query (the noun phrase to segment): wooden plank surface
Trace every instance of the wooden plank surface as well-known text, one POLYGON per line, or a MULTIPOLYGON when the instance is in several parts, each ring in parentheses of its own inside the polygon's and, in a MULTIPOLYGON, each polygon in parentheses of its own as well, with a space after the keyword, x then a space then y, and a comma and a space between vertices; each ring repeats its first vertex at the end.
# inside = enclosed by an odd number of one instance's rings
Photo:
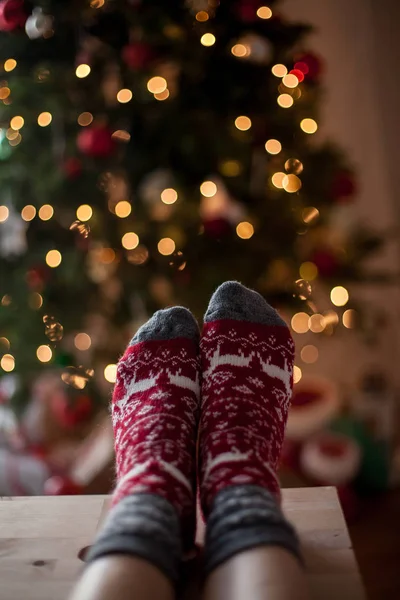
MULTIPOLYGON (((109 500, 108 496, 67 496, 63 497, 34 497, 2 498, 0 504, 0 600, 65 600, 84 564, 78 557, 80 551, 91 543, 108 510, 109 500)), ((297 529, 301 538, 313 600, 363 600, 365 597, 346 526, 334 488, 322 487, 283 490, 283 504, 285 512, 297 529)))

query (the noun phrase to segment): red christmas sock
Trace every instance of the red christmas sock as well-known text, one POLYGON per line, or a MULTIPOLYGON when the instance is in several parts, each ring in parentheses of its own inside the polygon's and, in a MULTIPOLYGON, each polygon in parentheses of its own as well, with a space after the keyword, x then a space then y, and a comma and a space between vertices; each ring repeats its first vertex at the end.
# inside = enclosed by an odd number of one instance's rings
POLYGON ((140 493, 155 494, 168 500, 178 513, 184 531, 190 536, 195 520, 195 450, 199 402, 198 326, 190 312, 182 307, 174 307, 156 313, 137 333, 118 364, 117 379, 112 402, 112 416, 114 428, 117 472, 118 481, 113 498, 114 505, 129 495, 140 493))
POLYGON ((200 489, 203 512, 208 516, 213 500, 218 492, 229 486, 248 484, 263 487, 279 497, 279 485, 276 472, 280 455, 291 395, 294 352, 294 344, 287 326, 272 307, 257 293, 248 289, 236 282, 227 282, 218 288, 211 300, 206 314, 200 349, 203 379, 200 427, 200 489))

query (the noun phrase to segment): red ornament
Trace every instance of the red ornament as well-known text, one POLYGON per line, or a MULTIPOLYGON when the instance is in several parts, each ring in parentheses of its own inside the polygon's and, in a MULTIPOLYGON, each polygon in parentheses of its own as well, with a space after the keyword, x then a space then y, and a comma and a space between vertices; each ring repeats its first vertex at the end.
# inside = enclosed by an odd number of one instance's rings
POLYGON ((92 402, 89 396, 82 394, 72 400, 70 400, 65 394, 61 393, 53 396, 52 405, 53 413, 58 423, 63 427, 67 429, 71 429, 84 422, 92 415, 92 402))
POLYGON ((56 475, 51 477, 45 482, 44 487, 44 491, 45 495, 53 496, 68 495, 77 495, 83 493, 83 488, 78 484, 69 478, 65 476, 56 475))
POLYGON ((80 176, 82 172, 82 164, 80 159, 76 157, 69 157, 63 162, 62 168, 67 178, 73 180, 80 176))
POLYGON ((292 74, 296 76, 299 82, 301 82, 304 80, 305 76, 304 72, 299 69, 292 69, 290 72, 290 74, 292 74))
POLYGON ((347 203, 351 202, 353 197, 357 191, 356 183, 354 177, 352 173, 347 171, 341 171, 336 174, 333 182, 331 190, 334 201, 341 203, 347 203))
POLYGON ((27 15, 24 8, 24 2, 21 0, 2 0, 0 3, 0 31, 12 31, 18 28, 22 28, 24 26, 27 19, 27 15))
POLYGON ((133 70, 141 70, 146 68, 151 62, 153 58, 153 52, 150 46, 144 43, 138 42, 132 42, 124 47, 122 50, 122 57, 127 66, 133 70))
POLYGON ((305 76, 306 82, 307 80, 314 81, 318 81, 321 74, 323 70, 323 64, 320 58, 316 55, 312 53, 304 53, 304 54, 296 56, 296 61, 294 65, 294 69, 300 70, 305 76))
POLYGON ((336 275, 339 267, 339 263, 336 257, 331 250, 322 248, 316 251, 310 259, 317 267, 319 275, 326 278, 332 277, 336 275))
POLYGON ((107 126, 101 125, 93 125, 88 127, 84 127, 78 135, 77 138, 77 144, 78 148, 83 154, 97 158, 104 158, 109 156, 113 153, 115 146, 111 131, 107 126))
POLYGON ((254 22, 257 18, 257 10, 260 6, 259 0, 242 0, 237 4, 236 11, 239 18, 242 22, 249 23, 254 22))
POLYGON ((47 267, 43 266, 37 266, 32 268, 27 271, 26 276, 26 280, 29 288, 34 291, 41 291, 49 277, 49 271, 47 267))

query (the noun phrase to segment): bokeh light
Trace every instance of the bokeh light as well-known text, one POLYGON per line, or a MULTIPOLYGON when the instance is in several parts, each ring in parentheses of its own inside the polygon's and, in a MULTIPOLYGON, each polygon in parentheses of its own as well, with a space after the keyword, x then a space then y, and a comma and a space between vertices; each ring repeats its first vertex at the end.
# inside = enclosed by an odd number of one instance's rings
POLYGON ((79 206, 76 211, 76 215, 79 220, 83 222, 89 221, 93 214, 93 211, 90 205, 85 204, 80 206, 79 206))
POLYGON ((315 279, 318 275, 318 268, 313 262, 307 261, 303 263, 302 263, 299 270, 300 277, 306 280, 311 281, 315 279))
POLYGON ((238 236, 242 239, 248 239, 252 237, 254 233, 254 229, 253 225, 249 222, 243 221, 238 224, 236 228, 236 232, 238 236))
POLYGON ((123 247, 128 250, 131 250, 137 247, 139 243, 139 237, 136 233, 132 232, 128 232, 123 235, 121 242, 123 247))
POLYGON ((36 353, 37 357, 39 361, 44 363, 50 361, 52 357, 52 352, 51 348, 47 345, 41 345, 37 348, 36 353))
POLYGON ((178 198, 178 195, 176 190, 172 188, 165 188, 161 193, 161 199, 163 203, 168 204, 172 204, 176 202, 178 198))
POLYGON ((173 254, 174 251, 176 246, 174 241, 170 238, 166 237, 167 238, 162 238, 158 243, 158 249, 159 253, 166 256, 169 255, 173 254))
POLYGON ((300 126, 303 131, 308 134, 312 134, 316 132, 318 128, 318 126, 315 120, 310 118, 306 118, 301 121, 300 126))
POLYGON ((319 356, 319 352, 317 347, 313 345, 307 345, 302 348, 300 354, 302 361, 308 364, 312 364, 316 362, 317 361, 319 356))
POLYGON ((200 192, 201 192, 203 196, 210 197, 214 196, 216 194, 217 190, 217 185, 212 181, 206 181, 201 184, 200 188, 200 192))
POLYGON ((353 309, 348 309, 343 313, 342 320, 343 324, 346 328, 351 329, 355 327, 356 317, 356 311, 353 309))
POLYGON ((316 313, 309 318, 309 329, 314 333, 320 333, 325 329, 326 325, 325 320, 323 315, 316 313))
POLYGON ((123 103, 127 103, 132 99, 133 95, 131 90, 125 88, 120 90, 117 94, 117 98, 118 102, 123 103))
POLYGON ((281 78, 282 78, 287 74, 288 70, 285 65, 281 64, 277 64, 273 66, 271 70, 274 76, 281 78))
POLYGON ((347 289, 342 286, 337 286, 331 289, 330 296, 331 302, 336 306, 341 307, 339 306, 343 306, 348 302, 349 298, 349 294, 347 290, 347 289))
POLYGON ((53 216, 54 214, 54 210, 52 206, 48 204, 46 204, 41 207, 40 208, 38 214, 39 218, 44 221, 50 220, 53 216))
POLYGON ((86 64, 81 64, 79 65, 78 65, 75 72, 77 77, 80 78, 84 78, 88 76, 90 74, 91 70, 90 66, 86 64))
POLYGON ((52 116, 50 112, 43 112, 39 114, 37 121, 39 125, 39 126, 44 127, 48 126, 51 122, 52 120, 52 116))
POLYGON ((302 371, 299 367, 295 365, 293 369, 293 380, 294 384, 298 383, 301 380, 302 376, 302 371))
POLYGON ((156 76, 152 78, 147 82, 147 88, 151 93, 155 94, 159 94, 166 90, 167 86, 167 82, 164 77, 156 76))
POLYGON ((257 12, 257 16, 262 19, 270 19, 272 16, 272 10, 267 6, 262 6, 258 8, 257 12))
POLYGON ((8 207, 4 205, 0 205, 0 223, 2 223, 6 221, 8 219, 9 215, 9 211, 8 207))
POLYGON ((4 354, 0 361, 0 365, 3 370, 7 372, 10 372, 14 370, 15 366, 15 361, 14 357, 10 354, 4 354))
POLYGON ((215 36, 211 33, 206 33, 204 34, 203 34, 200 40, 202 45, 208 47, 214 45, 216 40, 215 36))
POLYGON ((15 130, 20 130, 24 125, 24 120, 22 116, 14 116, 10 121, 10 127, 15 130))
POLYGON ((74 339, 74 344, 77 349, 81 351, 85 351, 89 349, 91 345, 92 342, 90 337, 87 333, 81 332, 76 335, 74 339))
POLYGON ((62 256, 61 254, 58 250, 55 249, 48 251, 46 255, 46 263, 49 267, 54 268, 58 267, 61 264, 62 260, 62 256))
POLYGON ((279 105, 280 106, 284 108, 288 108, 292 106, 294 101, 293 100, 292 96, 286 93, 285 93, 278 95, 277 101, 279 105))
POLYGON ((290 193, 294 193, 300 190, 302 184, 301 180, 295 175, 293 174, 289 174, 284 177, 282 181, 282 185, 286 192, 290 193))
POLYGON ((115 214, 120 218, 124 218, 128 217, 131 213, 132 209, 132 207, 129 201, 123 200, 117 203, 115 207, 115 214))
POLYGON ((277 172, 273 174, 272 178, 272 182, 275 187, 279 189, 283 189, 283 181, 286 176, 286 174, 282 172, 277 172))
POLYGON ((279 154, 280 153, 282 149, 282 145, 281 144, 278 140, 274 139, 269 139, 265 144, 265 148, 267 152, 273 155, 279 154))
POLYGON ((236 128, 242 131, 246 131, 251 128, 252 123, 250 118, 246 116, 240 116, 235 119, 235 124, 236 128))
POLYGON ((115 364, 108 364, 104 369, 104 376, 105 380, 111 383, 115 383, 116 379, 117 371, 117 365, 115 364))
POLYGON ((301 334, 306 333, 309 329, 309 315, 304 312, 301 312, 294 314, 291 320, 291 326, 293 330, 297 333, 301 334))
POLYGON ((10 72, 15 69, 17 65, 17 61, 15 59, 11 58, 9 59, 8 59, 4 62, 4 66, 3 67, 6 72, 10 72))

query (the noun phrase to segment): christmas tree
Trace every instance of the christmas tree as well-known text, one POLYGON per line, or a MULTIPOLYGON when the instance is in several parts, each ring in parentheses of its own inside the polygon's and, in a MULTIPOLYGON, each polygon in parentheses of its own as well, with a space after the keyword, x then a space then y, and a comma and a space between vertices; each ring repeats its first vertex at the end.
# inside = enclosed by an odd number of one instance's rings
MULTIPOLYGON (((265 6, 259 0, 189 0, 185 2, 98 0, 75 2, 4 0, 0 2, 0 36, 2 52, 0 147, 1 170, 0 243, 1 271, 0 341, 2 373, 17 372, 20 399, 29 399, 26 388, 44 368, 58 371, 68 388, 81 390, 92 377, 113 382, 116 361, 127 340, 151 311, 174 303, 189 306, 200 319, 212 290, 225 279, 237 279, 266 296, 279 309, 286 310, 295 332, 310 327, 309 315, 316 331, 334 327, 342 314, 320 315, 313 299, 313 286, 318 285, 337 307, 348 303, 347 281, 361 278, 361 259, 373 246, 361 233, 338 230, 338 218, 356 195, 356 183, 346 158, 333 146, 316 142, 324 65, 320 58, 307 50, 308 25, 290 23, 290 15, 281 15, 278 1, 265 6)), ((343 323, 351 327, 352 310, 346 310, 343 323)))

